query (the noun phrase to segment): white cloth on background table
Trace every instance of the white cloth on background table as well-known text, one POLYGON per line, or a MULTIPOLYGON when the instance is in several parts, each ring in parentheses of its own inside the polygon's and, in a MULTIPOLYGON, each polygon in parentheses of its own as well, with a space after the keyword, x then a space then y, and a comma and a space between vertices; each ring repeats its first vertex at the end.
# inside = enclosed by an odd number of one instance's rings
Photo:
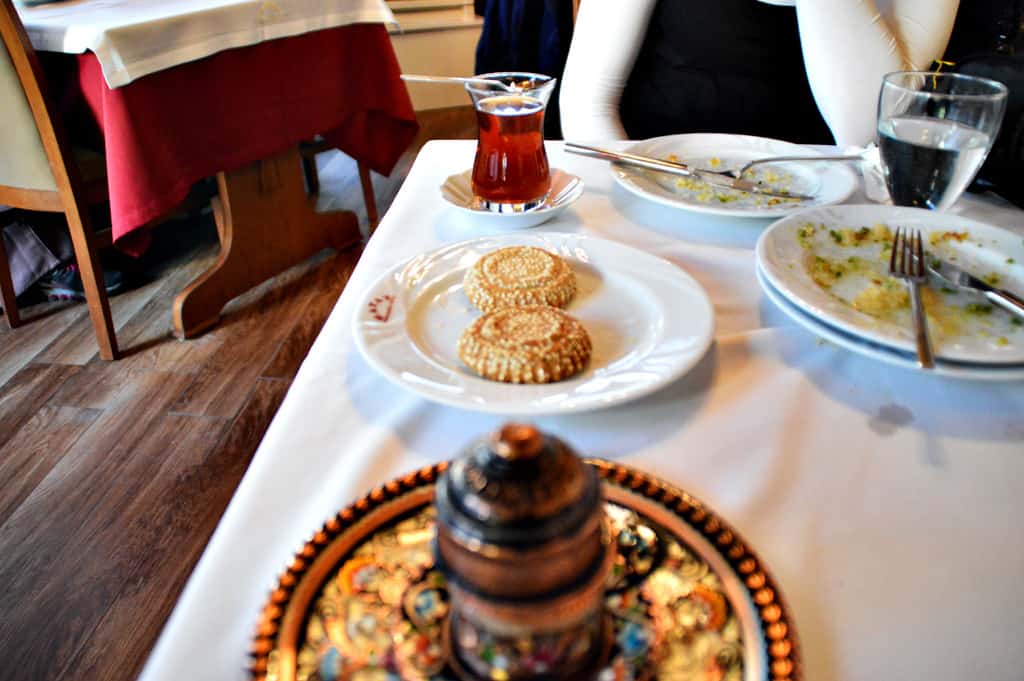
MULTIPOLYGON (((877 363, 819 340, 792 322, 763 296, 755 279, 753 247, 768 221, 715 218, 644 202, 614 185, 608 164, 563 153, 560 144, 548 144, 552 165, 580 175, 586 183, 584 195, 571 209, 537 230, 579 232, 639 247, 683 267, 706 288, 716 311, 716 341, 707 356, 685 378, 638 402, 597 412, 532 419, 587 455, 612 459, 656 474, 699 497, 735 526, 775 575, 796 621, 807 680, 897 679, 1018 681, 1024 661, 1019 632, 1024 631, 1024 550, 1019 523, 1024 474, 1024 384, 958 382, 877 363)), ((452 456, 471 440, 497 427, 505 419, 433 404, 390 384, 367 365, 353 345, 352 320, 362 293, 396 263, 447 244, 488 234, 442 200, 438 185, 472 164, 475 143, 444 141, 425 145, 299 372, 142 673, 141 681, 241 681, 257 616, 285 563, 327 518, 384 480, 452 456)), ((953 210, 1024 234, 1021 211, 987 199, 966 196, 953 210)))
POLYGON ((395 23, 394 17, 383 0, 71 0, 59 3, 18 8, 31 42, 37 50, 71 53, 94 52, 98 58, 108 85, 114 89, 148 74, 202 58, 224 50, 354 23, 395 23))

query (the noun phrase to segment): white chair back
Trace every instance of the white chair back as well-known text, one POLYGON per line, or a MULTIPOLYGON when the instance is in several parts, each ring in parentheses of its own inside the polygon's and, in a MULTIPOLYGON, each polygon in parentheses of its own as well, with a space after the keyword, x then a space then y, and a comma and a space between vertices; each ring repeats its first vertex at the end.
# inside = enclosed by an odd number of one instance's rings
POLYGON ((4 43, 0 40, 0 185, 37 190, 56 190, 57 188, 31 109, 9 53, 4 43))

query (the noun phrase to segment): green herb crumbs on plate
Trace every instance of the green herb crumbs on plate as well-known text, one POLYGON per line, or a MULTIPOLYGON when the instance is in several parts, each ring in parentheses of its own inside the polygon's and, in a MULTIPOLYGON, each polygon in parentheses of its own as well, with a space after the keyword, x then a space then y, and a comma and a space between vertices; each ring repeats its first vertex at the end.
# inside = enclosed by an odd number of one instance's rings
POLYGON ((993 309, 991 306, 977 303, 970 303, 965 306, 965 310, 967 313, 981 315, 986 315, 991 313, 993 309))

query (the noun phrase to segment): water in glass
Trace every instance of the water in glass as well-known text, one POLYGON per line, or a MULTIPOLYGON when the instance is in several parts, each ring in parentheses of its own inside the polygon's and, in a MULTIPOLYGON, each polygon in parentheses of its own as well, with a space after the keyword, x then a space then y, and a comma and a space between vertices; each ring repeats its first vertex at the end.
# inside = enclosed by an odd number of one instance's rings
POLYGON ((922 72, 896 72, 884 76, 878 104, 877 138, 884 176, 894 205, 944 210, 954 203, 978 173, 998 132, 1006 105, 1007 87, 997 81, 958 74, 922 72))
POLYGON ((915 117, 899 117, 882 121, 879 126, 879 149, 884 163, 889 191, 895 204, 941 210, 947 207, 963 192, 980 168, 990 146, 989 135, 953 121, 915 117))

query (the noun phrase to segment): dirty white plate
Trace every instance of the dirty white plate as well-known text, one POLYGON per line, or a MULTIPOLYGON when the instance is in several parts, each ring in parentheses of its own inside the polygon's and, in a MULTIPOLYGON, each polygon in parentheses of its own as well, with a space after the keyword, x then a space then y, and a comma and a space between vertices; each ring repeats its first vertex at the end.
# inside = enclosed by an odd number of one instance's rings
MULTIPOLYGON (((875 343, 860 336, 847 333, 824 322, 796 306, 770 284, 762 270, 757 267, 757 278, 766 296, 795 322, 810 332, 831 343, 861 355, 892 365, 915 371, 925 372, 918 365, 915 352, 905 352, 875 343)), ((1024 381, 1024 365, 987 365, 950 362, 938 358, 933 369, 927 371, 934 374, 959 379, 985 381, 1024 381)))
POLYGON ((585 411, 630 401, 652 392, 683 375, 703 357, 711 341, 714 327, 712 306, 702 287, 682 269, 660 258, 619 243, 576 234, 550 233, 512 233, 457 243, 417 257, 392 269, 366 291, 354 317, 355 343, 369 364, 396 384, 433 401, 477 411, 515 415, 536 415, 585 411), (456 349, 459 336, 480 314, 464 294, 462 282, 466 272, 485 252, 512 245, 532 245, 560 255, 571 265, 577 277, 578 292, 566 311, 582 322, 593 342, 593 354, 585 370, 569 380, 540 385, 516 385, 481 379, 459 360, 456 349))
MULTIPOLYGON (((774 200, 770 197, 745 193, 700 183, 693 188, 688 187, 688 179, 633 167, 613 165, 614 178, 628 191, 655 202, 696 212, 722 216, 766 218, 785 216, 812 207, 836 204, 846 200, 858 186, 857 176, 845 162, 789 162, 780 164, 766 164, 744 179, 765 181, 773 188, 814 196, 808 200, 774 200)), ((773 139, 739 135, 701 133, 668 136, 644 140, 628 147, 627 152, 662 159, 671 157, 694 168, 717 171, 737 170, 751 160, 779 156, 815 156, 824 154, 811 148, 773 139)))
POLYGON ((479 207, 479 202, 473 195, 471 178, 472 169, 448 177, 441 187, 441 193, 446 201, 473 221, 494 228, 513 230, 529 228, 538 225, 555 217, 581 197, 585 185, 580 178, 560 169, 551 169, 551 190, 544 204, 534 209, 518 213, 495 213, 479 207))
MULTIPOLYGON (((913 326, 907 306, 883 313, 879 306, 906 290, 903 281, 888 279, 888 252, 883 244, 867 239, 859 245, 847 243, 851 231, 883 224, 893 230, 898 226, 922 231, 926 253, 946 259, 983 278, 997 279, 1000 286, 1024 295, 1024 237, 1013 232, 949 213, 910 208, 870 205, 851 205, 817 209, 779 220, 763 232, 756 249, 756 261, 768 283, 798 309, 845 333, 908 354, 915 350, 913 326), (828 270, 843 272, 826 287, 828 270), (858 297, 873 286, 877 297, 866 299, 858 297), (854 307, 853 300, 870 302, 854 307)), ((929 330, 936 356, 947 361, 985 365, 1024 364, 1024 323, 975 294, 954 292, 931 280, 925 301, 930 321, 929 330)))

